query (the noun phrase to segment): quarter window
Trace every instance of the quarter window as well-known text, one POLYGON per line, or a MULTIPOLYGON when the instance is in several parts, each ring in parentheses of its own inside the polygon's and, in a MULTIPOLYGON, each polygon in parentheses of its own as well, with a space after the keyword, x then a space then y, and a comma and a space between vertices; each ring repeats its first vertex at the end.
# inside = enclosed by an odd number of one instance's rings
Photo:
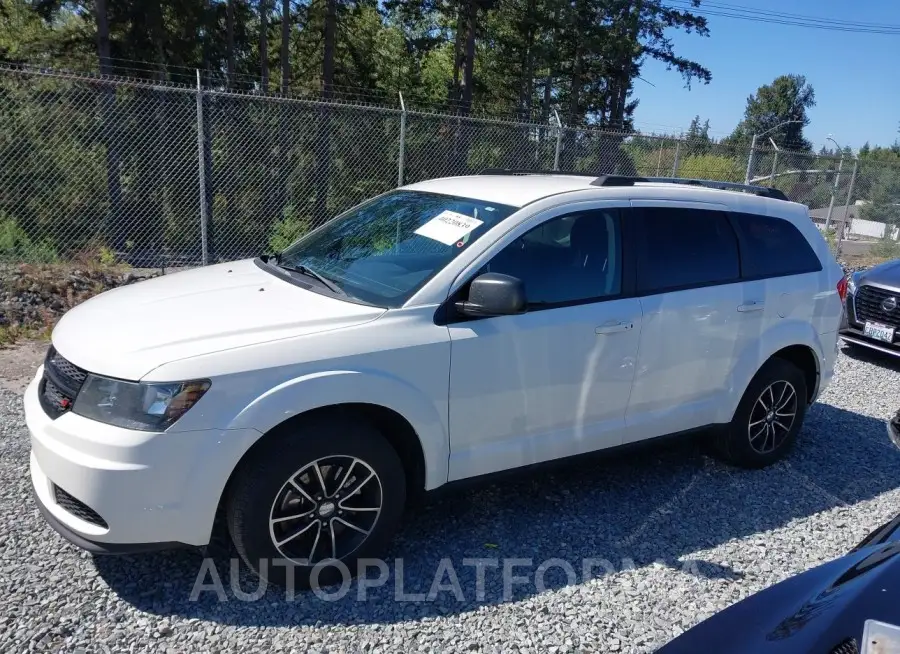
POLYGON ((621 246, 619 209, 578 212, 551 219, 529 231, 502 250, 485 266, 484 271, 510 275, 523 280, 529 305, 537 308, 618 295, 621 291, 621 246))
POLYGON ((740 245, 742 272, 743 276, 753 278, 770 277, 821 271, 821 263, 807 240, 793 224, 786 220, 778 218, 746 213, 732 213, 740 234, 740 245))
POLYGON ((738 280, 740 269, 737 240, 725 213, 717 211, 677 208, 652 207, 642 209, 636 235, 637 259, 637 285, 640 292, 660 292, 666 290, 724 283, 738 280))

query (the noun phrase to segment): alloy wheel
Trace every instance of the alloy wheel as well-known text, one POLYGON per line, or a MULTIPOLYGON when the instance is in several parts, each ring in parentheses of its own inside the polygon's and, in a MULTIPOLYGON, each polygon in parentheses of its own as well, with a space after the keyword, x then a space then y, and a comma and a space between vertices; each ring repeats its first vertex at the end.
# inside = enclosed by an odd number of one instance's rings
POLYGON ((382 509, 383 497, 381 481, 372 467, 357 457, 340 455, 320 458, 306 465, 291 476, 277 493, 270 510, 269 529, 272 543, 282 556, 300 565, 312 566, 324 562, 341 559, 351 554, 365 542, 377 522, 382 509))
POLYGON ((759 454, 769 454, 777 449, 787 438, 795 421, 798 409, 798 397, 794 386, 787 381, 781 380, 772 383, 764 389, 751 410, 748 427, 748 435, 751 448, 759 454))

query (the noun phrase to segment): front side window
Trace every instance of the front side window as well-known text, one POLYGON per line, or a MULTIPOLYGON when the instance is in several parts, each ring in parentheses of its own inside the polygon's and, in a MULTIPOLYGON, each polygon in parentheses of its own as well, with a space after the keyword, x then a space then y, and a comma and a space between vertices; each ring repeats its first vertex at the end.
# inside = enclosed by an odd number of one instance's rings
POLYGON ((737 239, 725 213, 718 211, 663 207, 642 208, 635 237, 637 250, 637 286, 639 292, 652 293, 673 289, 725 283, 738 280, 740 273, 737 239))
POLYGON ((352 300, 390 308, 399 307, 430 279, 487 230, 516 211, 515 207, 448 195, 403 190, 385 194, 349 211, 297 241, 277 256, 277 265, 289 271, 310 270, 325 280, 319 288, 328 288, 352 300))
POLYGON ((621 245, 619 209, 610 209, 579 212, 551 219, 532 229, 503 249, 484 267, 483 271, 501 273, 523 280, 528 305, 535 308, 584 301, 618 295, 621 291, 621 245))

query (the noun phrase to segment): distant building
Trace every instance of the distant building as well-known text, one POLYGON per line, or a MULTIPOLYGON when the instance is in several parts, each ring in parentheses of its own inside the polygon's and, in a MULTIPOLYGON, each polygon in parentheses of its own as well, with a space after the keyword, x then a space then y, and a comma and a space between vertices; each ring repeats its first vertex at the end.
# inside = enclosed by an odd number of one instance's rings
MULTIPOLYGON (((837 205, 832 209, 831 226, 837 234, 844 226, 844 221, 845 209, 844 205, 837 205)), ((820 229, 824 229, 828 213, 828 206, 816 209, 810 209, 809 213, 812 220, 820 229)), ((847 222, 852 225, 853 221, 861 218, 861 211, 862 207, 857 205, 851 205, 847 210, 847 222)))
MULTIPOLYGON (((833 207, 830 226, 838 234, 842 234, 842 238, 849 238, 862 240, 882 238, 888 233, 894 239, 898 238, 898 228, 893 226, 889 232, 885 223, 866 220, 861 217, 862 209, 868 203, 864 201, 858 201, 853 205, 847 208, 847 224, 846 229, 844 223, 845 209, 843 205, 833 207)), ((828 212, 828 207, 809 210, 810 217, 820 230, 824 230, 828 212)))

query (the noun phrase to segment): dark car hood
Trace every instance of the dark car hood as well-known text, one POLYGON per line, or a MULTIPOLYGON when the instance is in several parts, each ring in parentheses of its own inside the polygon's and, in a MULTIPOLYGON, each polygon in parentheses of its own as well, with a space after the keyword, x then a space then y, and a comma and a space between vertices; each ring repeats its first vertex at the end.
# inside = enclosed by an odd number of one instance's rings
POLYGON ((900 287, 900 259, 885 262, 860 273, 857 281, 884 285, 889 286, 900 287))
POLYGON ((861 643, 865 620, 872 619, 894 624, 900 623, 900 515, 875 531, 847 555, 772 586, 712 616, 658 650, 659 654, 711 652, 782 654, 827 654, 849 638, 861 643))

